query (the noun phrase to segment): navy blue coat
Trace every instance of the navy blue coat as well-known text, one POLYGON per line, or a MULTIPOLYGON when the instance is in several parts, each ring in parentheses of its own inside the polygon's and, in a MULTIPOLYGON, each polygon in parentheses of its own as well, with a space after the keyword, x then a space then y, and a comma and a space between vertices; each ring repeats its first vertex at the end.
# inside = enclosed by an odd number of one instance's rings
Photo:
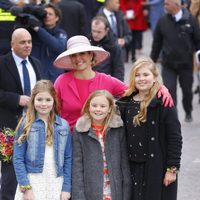
MULTIPOLYGON (((182 144, 181 127, 177 114, 175 107, 164 107, 160 99, 154 98, 150 104, 147 109, 146 133, 147 137, 147 157, 145 165, 145 180, 146 186, 144 190, 144 200, 177 200, 177 180, 166 188, 163 184, 163 179, 167 168, 174 166, 178 169, 180 168, 180 164, 182 144)), ((126 113, 132 113, 133 107, 133 102, 129 102, 133 95, 128 97, 124 97, 117 101, 126 130, 129 135, 134 133, 134 127, 128 131, 127 127, 128 127, 130 123, 133 123, 133 117, 130 119, 126 117, 126 113)), ((131 158, 131 155, 128 156, 131 158)))
POLYGON ((67 41, 67 35, 65 31, 56 26, 55 28, 49 29, 42 27, 39 28, 38 32, 36 32, 33 36, 32 34, 33 42, 33 47, 31 55, 35 57, 41 61, 42 67, 42 76, 46 79, 51 80, 54 84, 54 82, 58 76, 64 72, 64 70, 56 68, 53 64, 53 63, 57 56, 65 50, 67 41))

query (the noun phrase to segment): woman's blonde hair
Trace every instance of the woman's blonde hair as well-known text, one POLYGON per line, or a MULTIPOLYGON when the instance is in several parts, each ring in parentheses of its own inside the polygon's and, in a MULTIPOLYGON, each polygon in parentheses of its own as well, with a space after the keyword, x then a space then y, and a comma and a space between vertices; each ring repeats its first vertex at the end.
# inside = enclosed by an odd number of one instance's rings
POLYGON ((50 145, 52 144, 53 138, 53 126, 55 119, 55 114, 58 114, 58 102, 56 92, 53 85, 51 81, 47 80, 42 80, 38 81, 32 91, 30 100, 27 108, 27 112, 25 117, 22 117, 20 121, 17 126, 16 130, 17 132, 22 122, 24 123, 24 126, 22 134, 17 140, 18 143, 21 144, 23 140, 27 139, 28 137, 31 126, 34 121, 36 116, 36 112, 34 104, 35 98, 38 93, 45 92, 49 92, 49 93, 52 97, 54 101, 53 108, 50 112, 47 124, 46 135, 46 143, 50 145))
POLYGON ((135 80, 136 74, 139 68, 143 67, 147 67, 152 73, 154 77, 156 80, 146 96, 141 102, 140 105, 140 111, 133 119, 133 123, 136 125, 140 125, 141 122, 145 122, 146 121, 147 113, 147 108, 150 103, 152 100, 156 95, 160 87, 162 80, 155 63, 148 57, 141 57, 135 62, 130 72, 129 81, 129 86, 125 93, 125 96, 130 96, 133 92, 137 92, 137 89, 135 85, 135 80))
POLYGON ((96 97, 103 96, 108 100, 110 108, 110 111, 107 116, 104 122, 104 127, 103 131, 105 131, 108 127, 112 119, 114 114, 116 114, 116 109, 115 105, 114 98, 107 90, 98 90, 94 91, 94 92, 90 94, 85 103, 82 109, 82 114, 88 116, 92 121, 92 117, 91 117, 89 109, 91 100, 96 97))

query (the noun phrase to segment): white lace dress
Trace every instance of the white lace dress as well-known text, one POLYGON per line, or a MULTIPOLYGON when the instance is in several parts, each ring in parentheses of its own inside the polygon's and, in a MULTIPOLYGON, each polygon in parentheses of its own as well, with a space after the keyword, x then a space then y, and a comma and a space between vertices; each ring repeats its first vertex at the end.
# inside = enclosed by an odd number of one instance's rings
MULTIPOLYGON (((41 173, 32 173, 28 174, 28 176, 34 195, 34 200, 59 200, 60 198, 61 191, 63 182, 63 177, 56 177, 56 167, 54 159, 53 146, 46 145, 45 151, 45 155, 43 172, 41 173)), ((15 198, 15 200, 22 200, 23 195, 20 190, 18 185, 16 193, 15 198)))

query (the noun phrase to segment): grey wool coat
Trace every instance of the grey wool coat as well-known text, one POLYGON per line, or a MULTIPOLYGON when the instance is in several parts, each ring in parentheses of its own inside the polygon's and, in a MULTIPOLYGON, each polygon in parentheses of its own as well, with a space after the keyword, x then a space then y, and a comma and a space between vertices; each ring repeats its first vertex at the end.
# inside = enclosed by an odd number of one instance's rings
MULTIPOLYGON (((91 128, 91 121, 87 116, 83 116, 76 122, 75 130, 73 136, 73 156, 72 179, 72 200, 103 200, 103 158, 101 146, 97 138, 95 132, 91 128)), ((108 129, 106 132, 105 143, 105 151, 111 188, 111 194, 112 200, 130 200, 131 196, 131 179, 129 166, 127 153, 126 140, 123 123, 119 115, 115 115, 112 120, 108 129)))

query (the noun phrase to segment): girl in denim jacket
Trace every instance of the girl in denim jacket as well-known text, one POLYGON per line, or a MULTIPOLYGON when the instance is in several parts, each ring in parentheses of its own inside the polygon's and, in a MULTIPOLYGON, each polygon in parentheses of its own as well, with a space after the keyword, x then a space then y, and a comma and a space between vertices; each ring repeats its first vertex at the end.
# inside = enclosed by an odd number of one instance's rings
POLYGON ((70 199, 71 187, 71 172, 72 152, 72 148, 70 130, 68 123, 57 115, 57 102, 56 93, 52 83, 47 80, 42 80, 37 82, 34 88, 33 88, 31 97, 27 112, 25 117, 21 119, 16 129, 16 135, 15 140, 13 161, 16 175, 19 186, 16 194, 15 199, 38 200, 45 200, 49 199, 54 200, 66 200, 70 199))

